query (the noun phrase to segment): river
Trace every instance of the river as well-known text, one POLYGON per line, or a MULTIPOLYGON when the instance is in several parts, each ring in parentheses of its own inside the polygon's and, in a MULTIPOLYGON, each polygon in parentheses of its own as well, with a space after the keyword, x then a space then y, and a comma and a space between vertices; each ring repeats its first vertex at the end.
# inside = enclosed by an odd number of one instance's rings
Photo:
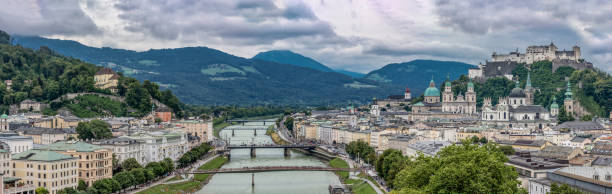
MULTIPOLYGON (((242 194, 246 193, 267 194, 285 194, 289 193, 296 194, 328 194, 328 185, 335 184, 340 184, 339 177, 332 172, 287 171, 285 172, 260 172, 254 174, 255 183, 254 188, 251 184, 252 173, 222 174, 217 174, 212 177, 209 183, 196 193, 201 194, 242 194)), ((290 157, 284 157, 283 149, 257 149, 255 158, 250 158, 250 151, 246 149, 231 150, 231 160, 221 168, 235 168, 248 167, 271 166, 326 166, 327 164, 317 158, 292 151, 290 157)), ((229 126, 220 132, 220 137, 229 139, 231 144, 238 145, 245 143, 249 144, 254 141, 257 144, 272 144, 273 142, 271 138, 265 134, 267 127, 261 123, 251 122, 244 125, 246 126, 229 126), (239 129, 257 129, 257 136, 255 136, 253 130, 235 130, 235 136, 232 137, 232 128, 239 129)))

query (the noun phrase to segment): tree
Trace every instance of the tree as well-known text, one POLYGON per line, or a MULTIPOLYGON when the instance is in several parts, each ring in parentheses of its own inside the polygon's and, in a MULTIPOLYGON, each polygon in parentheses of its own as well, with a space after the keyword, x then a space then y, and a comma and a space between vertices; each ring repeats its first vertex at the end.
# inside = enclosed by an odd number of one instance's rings
POLYGON ((80 122, 77 126, 76 131, 78 134, 78 138, 84 140, 93 139, 97 140, 109 138, 112 138, 112 133, 110 129, 110 125, 107 123, 103 121, 97 120, 92 120, 88 122, 80 122))
POLYGON ((130 187, 134 185, 135 181, 133 174, 127 171, 123 171, 123 172, 118 173, 113 176, 113 179, 120 183, 122 189, 125 189, 130 187))
POLYGON ((506 155, 513 155, 515 152, 514 148, 512 146, 508 145, 501 145, 503 146, 499 146, 499 149, 506 155))
POLYGON ((486 137, 482 137, 481 139, 480 137, 479 143, 484 144, 488 143, 488 141, 486 137))
POLYGON ((121 165, 124 171, 129 171, 136 168, 142 168, 142 167, 135 158, 129 158, 125 160, 121 165))
POLYGON ((293 117, 287 117, 287 118, 284 123, 285 127, 290 131, 294 130, 293 129, 293 125, 294 121, 293 117))
POLYGON ((366 162, 370 164, 376 160, 375 150, 371 147, 370 147, 368 143, 361 140, 357 140, 359 141, 354 141, 349 143, 346 147, 346 150, 350 157, 354 159, 358 157, 366 162))
POLYGON ((86 190, 88 186, 88 184, 84 181, 79 179, 78 183, 77 190, 82 191, 86 190))
POLYGON ((135 168, 130 171, 130 172, 134 178, 135 184, 142 184, 147 182, 147 178, 145 170, 142 168, 135 168))
POLYGON ((145 175, 147 182, 152 180, 155 179, 156 176, 153 170, 151 169, 145 168, 144 171, 145 169, 144 173, 145 171, 145 175))
POLYGON ((407 157, 403 156, 401 151, 393 149, 387 149, 378 158, 375 166, 377 171, 382 178, 388 183, 390 188, 393 188, 393 181, 397 173, 398 173, 408 164, 409 160, 407 157))
POLYGON ((172 159, 168 158, 164 158, 164 160, 160 163, 163 165, 164 171, 165 173, 169 173, 173 171, 174 169, 174 161, 173 163, 172 159))
POLYGON ((583 121, 591 121, 593 118, 593 116, 589 114, 586 115, 583 116, 583 118, 582 116, 580 120, 583 121))
POLYGON ((482 145, 477 145, 467 142, 457 145, 452 145, 444 148, 433 157, 428 157, 423 155, 419 155, 396 176, 394 184, 397 193, 520 193, 525 191, 519 188, 518 174, 513 167, 503 164, 508 160, 495 144, 490 143, 482 145))
POLYGON ((46 188, 42 187, 38 187, 35 191, 35 193, 40 194, 49 194, 49 192, 46 188))
POLYGON ((68 188, 65 188, 61 190, 58 191, 57 194, 78 194, 78 191, 70 187, 66 187, 68 188))
POLYGON ((577 189, 575 189, 566 184, 563 184, 560 186, 555 183, 554 182, 551 186, 551 188, 549 194, 582 194, 584 193, 577 189))
POLYGON ((150 169, 156 176, 162 176, 165 172, 165 170, 163 166, 158 162, 151 162, 146 165, 146 169, 150 169))

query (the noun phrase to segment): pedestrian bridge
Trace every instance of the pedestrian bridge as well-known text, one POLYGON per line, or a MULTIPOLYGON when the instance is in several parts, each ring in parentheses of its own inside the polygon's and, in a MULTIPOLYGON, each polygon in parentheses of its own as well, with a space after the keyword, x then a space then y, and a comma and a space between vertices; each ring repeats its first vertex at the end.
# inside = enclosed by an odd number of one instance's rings
POLYGON ((245 123, 250 122, 262 122, 264 127, 266 124, 267 123, 274 123, 277 121, 273 120, 248 120, 236 119, 232 119, 230 120, 226 120, 226 122, 233 123, 231 122, 241 123, 244 127, 245 123))
POLYGON ((227 173, 251 173, 260 172, 283 171, 359 171, 355 168, 333 168, 329 167, 307 166, 266 166, 264 167, 254 167, 232 168, 226 168, 207 170, 197 170, 186 172, 186 174, 206 174, 227 173))

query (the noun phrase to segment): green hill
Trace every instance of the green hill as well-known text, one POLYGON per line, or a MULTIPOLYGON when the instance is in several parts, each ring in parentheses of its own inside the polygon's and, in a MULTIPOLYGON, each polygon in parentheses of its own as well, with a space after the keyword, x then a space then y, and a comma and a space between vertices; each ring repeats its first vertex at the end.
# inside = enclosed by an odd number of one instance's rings
MULTIPOLYGON (((530 70, 523 65, 517 67, 513 72, 513 76, 518 76, 521 87, 525 85, 528 73, 530 73, 533 87, 537 88, 535 95, 534 103, 547 107, 552 103, 553 96, 556 97, 558 104, 563 104, 564 94, 567 82, 564 78, 568 77, 575 97, 585 109, 595 116, 607 117, 612 108, 612 77, 603 71, 587 69, 583 70, 576 70, 570 67, 560 67, 556 72, 552 73, 552 63, 549 61, 540 61, 532 64, 530 70)), ((496 104, 499 97, 507 96, 512 88, 514 88, 514 83, 506 78, 499 77, 486 80, 484 83, 475 83, 475 89, 477 93, 477 98, 478 106, 481 106, 483 97, 492 97, 493 104, 496 104)), ((466 76, 463 76, 452 82, 454 93, 460 92, 465 93, 468 80, 466 76)))
POLYGON ((81 59, 88 62, 109 67, 141 80, 153 80, 163 88, 171 89, 184 102, 194 104, 217 105, 318 105, 335 104, 351 102, 356 103, 363 103, 377 95, 383 96, 394 90, 401 91, 401 88, 394 88, 389 85, 366 79, 353 78, 336 72, 326 72, 308 68, 255 59, 247 59, 231 55, 214 49, 203 47, 192 47, 172 49, 157 49, 139 52, 118 49, 89 47, 74 41, 57 40, 35 37, 15 36, 12 43, 32 48, 47 46, 59 53, 81 59))
MULTIPOLYGON (((11 80, 10 90, 4 82, 0 83, 0 110, 7 111, 9 106, 20 102, 26 99, 31 99, 46 103, 68 93, 93 92, 107 94, 112 94, 107 90, 102 90, 94 87, 94 75, 101 67, 73 58, 63 56, 43 46, 36 50, 8 44, 0 44, 0 80, 11 80)), ((146 81, 142 83, 132 78, 121 76, 119 80, 119 95, 125 97, 127 105, 135 109, 131 116, 141 116, 151 111, 151 103, 150 98, 156 99, 172 108, 178 116, 182 115, 179 100, 169 91, 161 91, 156 84, 146 81)), ((117 108, 117 103, 108 102, 109 107, 96 109, 92 104, 85 105, 83 100, 81 105, 95 108, 89 110, 100 110, 88 115, 106 111, 112 115, 124 115, 122 109, 127 107, 117 108)), ((64 106, 72 107, 76 110, 75 106, 69 103, 64 106)), ((0 37, 4 37, 4 32, 0 31, 0 37)), ((89 99, 89 102, 95 102, 95 99, 89 99)))
POLYGON ((282 64, 288 64, 303 67, 309 68, 325 72, 333 72, 333 70, 326 66, 310 58, 293 52, 288 50, 271 50, 273 51, 261 52, 254 56, 253 59, 257 59, 274 62, 282 64))
POLYGON ((438 86, 444 81, 448 75, 453 80, 459 78, 460 76, 468 73, 468 69, 476 66, 460 62, 427 60, 413 60, 413 61, 402 63, 397 63, 389 64, 377 70, 372 71, 364 77, 368 79, 391 84, 396 85, 399 87, 404 87, 408 86, 413 94, 414 95, 421 95, 428 86, 429 81, 433 78, 438 86))

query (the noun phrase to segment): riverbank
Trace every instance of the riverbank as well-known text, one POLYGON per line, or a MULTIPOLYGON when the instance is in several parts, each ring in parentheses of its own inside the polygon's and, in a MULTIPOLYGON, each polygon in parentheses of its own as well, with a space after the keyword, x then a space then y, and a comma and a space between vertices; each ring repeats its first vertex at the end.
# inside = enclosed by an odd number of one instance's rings
MULTIPOLYGON (((139 194, 154 194, 177 193, 191 193, 195 192, 203 187, 208 181, 211 176, 208 174, 196 174, 194 178, 190 180, 178 183, 170 184, 162 184, 154 186, 138 193, 139 194)), ((218 169, 226 163, 228 162, 227 157, 217 157, 202 165, 197 169, 201 170, 218 169)))
POLYGON ((266 135, 270 136, 274 143, 280 145, 285 145, 290 144, 287 141, 283 140, 277 132, 277 131, 274 130, 274 126, 270 126, 266 131, 266 135))
MULTIPOLYGON (((356 177, 350 176, 349 172, 347 171, 342 171, 338 172, 334 172, 342 179, 340 179, 343 184, 351 185, 351 190, 353 194, 377 194, 377 193, 373 187, 367 182, 356 177)), ((329 165, 334 168, 350 168, 350 166, 347 162, 340 158, 335 158, 329 161, 329 165)))

